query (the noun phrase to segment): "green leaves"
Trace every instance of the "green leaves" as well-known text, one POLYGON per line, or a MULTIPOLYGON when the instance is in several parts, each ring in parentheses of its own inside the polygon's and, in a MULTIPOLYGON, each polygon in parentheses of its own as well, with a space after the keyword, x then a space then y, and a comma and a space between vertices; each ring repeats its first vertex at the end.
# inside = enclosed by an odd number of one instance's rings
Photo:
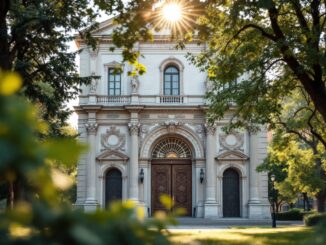
POLYGON ((68 138, 66 139, 49 139, 44 142, 43 146, 47 154, 47 158, 50 160, 56 160, 68 165, 70 165, 74 164, 79 160, 79 156, 80 156, 82 152, 86 151, 87 148, 86 145, 82 145, 78 143, 76 139, 68 138))
MULTIPOLYGON (((0 94, 0 175, 1 185, 4 181, 7 189, 9 185, 15 189, 14 196, 15 205, 9 210, 0 212, 0 226, 1 242, 5 244, 84 244, 169 244, 168 238, 162 231, 166 224, 176 224, 172 216, 166 216, 164 220, 154 219, 144 220, 144 209, 140 210, 132 201, 112 203, 109 210, 98 210, 93 213, 85 213, 62 202, 59 195, 63 190, 67 191, 73 182, 66 173, 62 170, 72 166, 78 159, 81 152, 85 151, 86 147, 77 143, 76 139, 70 138, 40 139, 37 134, 46 127, 45 122, 39 120, 37 111, 32 105, 22 98, 6 94, 0 94)), ((0 85, 5 83, 8 76, 0 76, 0 85)))

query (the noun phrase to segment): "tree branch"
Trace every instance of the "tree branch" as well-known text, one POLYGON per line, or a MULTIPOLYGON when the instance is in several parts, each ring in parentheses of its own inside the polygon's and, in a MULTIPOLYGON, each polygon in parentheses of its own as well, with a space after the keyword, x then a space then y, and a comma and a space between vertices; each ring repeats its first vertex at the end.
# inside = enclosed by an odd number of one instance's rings
POLYGON ((326 141, 314 128, 311 122, 312 118, 316 115, 316 110, 315 108, 313 112, 310 116, 308 120, 308 124, 310 128, 311 133, 324 145, 324 146, 326 150, 326 141))
POLYGON ((240 28, 226 44, 224 48, 224 51, 227 48, 231 41, 235 39, 244 31, 251 28, 260 31, 262 35, 263 36, 275 42, 276 41, 276 37, 270 34, 261 27, 257 25, 253 24, 247 24, 240 28))

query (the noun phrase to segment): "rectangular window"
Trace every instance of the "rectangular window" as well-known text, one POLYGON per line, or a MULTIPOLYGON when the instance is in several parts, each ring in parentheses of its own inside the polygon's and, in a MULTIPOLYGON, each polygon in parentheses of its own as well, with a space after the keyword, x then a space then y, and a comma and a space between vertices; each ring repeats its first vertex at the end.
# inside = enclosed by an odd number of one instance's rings
POLYGON ((165 91, 164 95, 171 95, 171 90, 169 89, 165 89, 165 91))
POLYGON ((113 68, 109 68, 108 71, 108 93, 110 96, 114 96, 121 95, 121 72, 113 68))

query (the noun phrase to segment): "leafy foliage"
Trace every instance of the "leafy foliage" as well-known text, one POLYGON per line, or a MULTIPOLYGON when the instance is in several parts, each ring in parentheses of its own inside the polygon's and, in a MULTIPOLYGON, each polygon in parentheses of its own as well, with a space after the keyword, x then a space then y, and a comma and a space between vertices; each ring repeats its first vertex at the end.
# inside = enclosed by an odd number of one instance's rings
POLYGON ((83 83, 88 83, 90 78, 81 78, 78 74, 75 60, 78 53, 69 51, 69 42, 74 40, 75 32, 79 32, 82 38, 86 40, 89 45, 95 45, 95 41, 90 34, 92 30, 97 27, 95 20, 98 15, 98 11, 86 0, 53 1, 47 0, 34 0, 30 1, 20 0, 3 0, 0 4, 0 69, 10 71, 14 71, 19 74, 23 78, 20 93, 39 106, 42 113, 39 115, 49 122, 50 128, 50 132, 56 135, 60 135, 60 127, 65 124, 65 120, 69 114, 69 110, 65 107, 65 103, 76 96, 79 90, 79 85, 83 83))
MULTIPOLYGON (((283 99, 287 98, 296 87, 301 86, 310 98, 314 107, 324 122, 326 122, 326 100, 325 71, 326 64, 324 39, 325 33, 325 9, 322 2, 318 1, 282 0, 238 1, 211 0, 201 1, 181 1, 181 5, 187 5, 185 16, 188 15, 186 28, 180 28, 179 35, 171 36, 182 48, 187 41, 202 43, 206 47, 198 57, 190 55, 189 59, 203 70, 207 71, 213 87, 208 93, 208 97, 211 104, 210 111, 211 120, 222 118, 226 111, 232 109, 234 113, 233 126, 245 126, 252 127, 257 123, 261 124, 270 123, 271 114, 280 113, 283 99)), ((120 15, 116 19, 120 27, 115 30, 113 42, 124 49, 123 53, 126 60, 134 61, 139 54, 132 48, 137 41, 147 41, 152 39, 152 30, 156 28, 158 21, 156 17, 161 8, 153 9, 153 4, 169 1, 145 1, 137 0, 125 2, 120 1, 103 1, 103 7, 111 14, 113 10, 120 15)))
POLYGON ((12 208, 0 213, 0 235, 2 244, 108 244, 168 244, 169 242, 163 231, 166 223, 176 224, 174 220, 162 212, 157 218, 144 220, 144 213, 142 209, 137 209, 133 203, 129 202, 112 204, 109 210, 99 210, 93 213, 85 213, 80 210, 75 210, 61 202, 59 194, 62 189, 68 189, 71 183, 67 180, 68 176, 58 167, 53 171, 52 165, 69 166, 76 162, 80 152, 84 151, 86 147, 80 144, 74 139, 52 139, 48 137, 44 139, 39 139, 38 134, 47 129, 47 124, 37 116, 38 112, 31 104, 21 97, 12 94, 19 89, 20 81, 16 76, 0 73, 0 88, 6 87, 6 90, 0 90, 0 179, 9 183, 18 181, 23 188, 22 197, 12 208))
POLYGON ((326 220, 326 214, 324 213, 316 213, 318 214, 313 214, 306 216, 305 215, 304 221, 306 226, 316 226, 317 224, 321 224, 322 222, 326 220))

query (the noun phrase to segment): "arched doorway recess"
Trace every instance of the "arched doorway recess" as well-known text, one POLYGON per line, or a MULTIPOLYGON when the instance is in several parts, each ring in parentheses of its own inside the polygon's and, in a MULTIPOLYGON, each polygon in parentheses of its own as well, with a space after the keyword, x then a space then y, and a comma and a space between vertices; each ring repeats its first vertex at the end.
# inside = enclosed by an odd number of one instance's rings
POLYGON ((225 170, 223 174, 223 217, 240 217, 240 185, 239 176, 238 172, 234 169, 232 168, 228 168, 230 169, 225 170))
POLYGON ((105 176, 105 205, 106 207, 113 201, 121 200, 122 198, 122 174, 118 169, 114 168, 108 170, 105 176))
POLYGON ((174 137, 171 137, 160 140, 153 149, 152 154, 151 179, 151 195, 152 213, 161 210, 167 210, 160 202, 160 196, 165 194, 171 197, 174 202, 174 209, 179 208, 184 208, 186 216, 191 216, 192 202, 192 164, 191 166, 192 151, 186 142, 181 139, 174 137))

